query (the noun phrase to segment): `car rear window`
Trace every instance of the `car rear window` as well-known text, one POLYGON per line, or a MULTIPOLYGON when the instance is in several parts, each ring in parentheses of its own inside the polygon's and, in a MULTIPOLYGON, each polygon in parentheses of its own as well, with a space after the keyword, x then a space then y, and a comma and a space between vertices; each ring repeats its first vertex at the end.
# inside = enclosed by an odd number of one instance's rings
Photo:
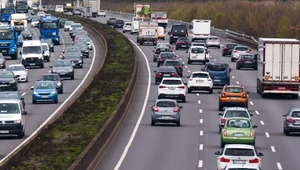
POLYGON ((127 25, 131 26, 133 24, 129 23, 124 24, 127 25))
POLYGON ((167 48, 160 48, 156 49, 156 52, 169 52, 169 49, 167 48))
POLYGON ((291 117, 295 117, 300 118, 300 111, 293 111, 291 117))
POLYGON ((208 78, 209 77, 208 74, 200 73, 194 73, 193 75, 192 73, 192 78, 208 78))
POLYGON ((240 51, 247 51, 249 49, 246 47, 236 47, 235 50, 240 51))
POLYGON ((230 168, 228 169, 226 170, 257 170, 259 169, 249 168, 230 168))
POLYGON ((164 66, 181 66, 180 62, 176 61, 166 61, 164 64, 164 66))
POLYGON ((226 87, 225 90, 225 92, 232 93, 242 93, 243 92, 243 88, 237 87, 226 87))
POLYGON ((225 151, 224 155, 229 156, 255 156, 255 153, 253 149, 249 149, 237 148, 227 148, 225 151))
POLYGON ((208 64, 207 69, 211 71, 225 71, 228 67, 228 65, 226 64, 208 64))
POLYGON ((234 128, 250 128, 250 124, 249 120, 231 119, 233 120, 228 120, 227 123, 227 127, 234 128))
POLYGON ((165 57, 171 58, 176 56, 175 55, 174 53, 167 53, 163 52, 165 53, 160 53, 160 56, 165 57))
POLYGON ((179 85, 183 83, 179 80, 165 80, 161 83, 167 85, 179 85))
POLYGON ((229 48, 233 48, 238 45, 236 44, 227 44, 226 47, 229 48))
POLYGON ((174 102, 170 101, 158 101, 156 104, 157 107, 175 107, 176 105, 174 102))
POLYGON ((217 37, 211 37, 207 39, 212 40, 214 40, 212 41, 219 40, 219 38, 217 37))
POLYGON ((242 117, 249 118, 249 116, 247 112, 246 111, 232 110, 228 110, 225 114, 224 118, 225 116, 226 118, 237 117, 242 117))
POLYGON ((250 60, 254 60, 254 55, 244 55, 243 54, 242 59, 248 60, 246 59, 250 60))
POLYGON ((116 20, 116 23, 121 24, 125 22, 122 20, 116 20))
POLYGON ((196 53, 203 54, 204 52, 204 48, 192 48, 191 53, 196 53))

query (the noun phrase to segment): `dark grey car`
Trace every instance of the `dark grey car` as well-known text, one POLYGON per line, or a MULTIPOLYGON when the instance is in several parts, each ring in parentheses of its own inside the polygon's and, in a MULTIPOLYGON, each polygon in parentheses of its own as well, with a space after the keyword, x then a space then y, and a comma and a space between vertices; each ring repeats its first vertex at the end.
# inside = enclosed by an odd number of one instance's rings
POLYGON ((290 135, 291 132, 300 132, 300 108, 293 108, 289 110, 287 114, 283 115, 284 119, 283 124, 283 132, 286 136, 290 135))
POLYGON ((24 109, 25 109, 25 101, 20 92, 16 91, 6 91, 4 92, 0 92, 0 100, 17 100, 21 101, 22 104, 24 109))
POLYGON ((89 58, 89 50, 88 45, 84 43, 85 44, 81 43, 76 43, 78 44, 74 44, 74 47, 78 47, 80 50, 83 56, 86 56, 84 57, 89 58))
POLYGON ((114 25, 114 24, 117 19, 115 18, 108 18, 107 21, 107 25, 110 25, 108 26, 113 25, 114 25))
POLYGON ((54 45, 52 40, 50 39, 41 39, 41 43, 47 43, 49 46, 50 52, 54 52, 54 45))
POLYGON ((24 40, 32 40, 32 33, 30 31, 26 30, 25 30, 20 33, 23 37, 24 40))
POLYGON ((70 77, 71 80, 75 79, 74 78, 74 68, 71 61, 69 60, 65 60, 59 59, 54 62, 53 66, 49 66, 52 68, 51 73, 55 73, 59 75, 61 77, 70 77))
POLYGON ((119 19, 115 21, 113 27, 114 28, 123 28, 124 24, 125 24, 124 20, 121 20, 119 19))
POLYGON ((172 66, 162 66, 157 69, 159 70, 154 70, 155 76, 155 84, 157 84, 161 82, 164 77, 178 77, 178 75, 176 69, 172 66))
POLYGON ((18 84, 16 78, 16 77, 13 72, 9 71, 4 71, 0 72, 0 91, 17 91, 18 89, 18 84))
POLYGON ((157 60, 157 67, 161 66, 162 65, 163 65, 166 60, 176 60, 174 59, 178 58, 178 54, 177 56, 174 52, 161 52, 158 57, 157 60))
POLYGON ((60 94, 64 93, 63 92, 63 78, 62 80, 58 74, 48 73, 46 75, 45 73, 42 77, 41 81, 54 81, 56 83, 58 92, 60 94))
POLYGON ((158 58, 158 56, 159 56, 161 52, 171 52, 171 49, 165 46, 161 47, 159 47, 153 50, 153 62, 156 62, 158 58))
POLYGON ((236 69, 238 70, 242 68, 254 68, 252 69, 257 70, 258 66, 257 59, 257 55, 255 54, 241 54, 236 63, 236 69))
POLYGON ((180 122, 181 112, 182 106, 179 106, 176 100, 166 99, 159 99, 155 101, 154 105, 151 105, 149 106, 151 110, 151 125, 153 126, 157 123, 176 123, 177 126, 180 126, 180 122))
POLYGON ((62 58, 64 59, 71 60, 73 65, 73 67, 83 68, 83 65, 84 61, 81 53, 79 52, 67 52, 69 53, 65 53, 62 58))
POLYGON ((63 49, 62 52, 63 54, 71 52, 79 52, 83 55, 79 47, 77 46, 69 46, 71 47, 66 47, 64 51, 63 49))

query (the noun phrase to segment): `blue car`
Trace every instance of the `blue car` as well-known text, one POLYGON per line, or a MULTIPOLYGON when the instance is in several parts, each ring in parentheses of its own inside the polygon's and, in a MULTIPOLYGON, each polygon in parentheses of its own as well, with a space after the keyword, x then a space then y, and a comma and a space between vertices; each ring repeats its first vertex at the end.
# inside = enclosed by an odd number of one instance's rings
POLYGON ((31 87, 31 90, 33 90, 32 97, 32 103, 35 104, 39 102, 49 102, 58 103, 58 92, 57 88, 58 88, 55 82, 53 81, 37 81, 33 87, 31 87))
POLYGON ((210 76, 213 81, 213 86, 216 87, 223 87, 225 85, 230 85, 230 75, 231 69, 227 63, 207 63, 205 66, 205 68, 202 68, 201 71, 205 71, 209 73, 210 76))
POLYGON ((19 35, 18 37, 18 41, 17 45, 18 47, 22 47, 24 39, 22 35, 19 35))

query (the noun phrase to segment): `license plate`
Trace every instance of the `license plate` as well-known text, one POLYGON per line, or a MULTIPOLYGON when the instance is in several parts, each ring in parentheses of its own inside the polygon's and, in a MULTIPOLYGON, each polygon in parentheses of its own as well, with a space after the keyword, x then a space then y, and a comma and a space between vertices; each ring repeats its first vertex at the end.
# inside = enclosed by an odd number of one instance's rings
POLYGON ((73 63, 71 64, 74 66, 77 64, 73 63))
POLYGON ((287 88, 285 87, 278 87, 278 90, 285 90, 287 88))
POLYGON ((174 90, 176 88, 172 87, 169 87, 169 90, 174 90))
POLYGON ((222 80, 213 80, 216 82, 220 82, 222 80))
POLYGON ((233 136, 236 137, 243 137, 245 135, 242 133, 233 133, 233 136))
POLYGON ((246 161, 237 160, 233 160, 233 164, 246 164, 246 161))
POLYGON ((41 98, 48 98, 48 96, 41 96, 41 98))
POLYGON ((300 124, 300 120, 296 120, 296 124, 300 124))
POLYGON ((2 50, 2 53, 6 53, 6 50, 2 50))
POLYGON ((166 116, 162 116, 159 118, 164 119, 172 119, 172 117, 166 116))
POLYGON ((174 36, 173 38, 178 38, 178 36, 174 36))
POLYGON ((245 63, 253 63, 250 61, 245 61, 245 63))
POLYGON ((170 74, 163 74, 163 76, 170 76, 170 74))
POLYGON ((182 45, 182 47, 188 47, 186 45, 182 45))
POLYGON ((230 97, 230 99, 238 100, 237 99, 239 98, 237 97, 230 97))
POLYGON ((192 56, 191 58, 198 58, 196 56, 192 56))
POLYGON ((197 83, 203 83, 205 81, 201 80, 196 80, 197 83))
POLYGON ((30 63, 29 65, 33 66, 37 64, 34 63, 30 63))
POLYGON ((67 73, 58 73, 61 75, 65 75, 67 73))
POLYGON ((0 133, 5 134, 9 133, 9 131, 0 131, 0 133))

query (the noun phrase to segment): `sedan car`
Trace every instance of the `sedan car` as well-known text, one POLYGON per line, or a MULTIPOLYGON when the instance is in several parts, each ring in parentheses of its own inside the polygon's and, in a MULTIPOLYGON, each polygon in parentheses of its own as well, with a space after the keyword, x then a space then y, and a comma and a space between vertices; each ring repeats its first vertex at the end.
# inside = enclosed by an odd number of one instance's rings
POLYGON ((256 132, 255 134, 254 128, 258 128, 257 127, 256 125, 252 125, 252 122, 247 118, 236 117, 232 117, 227 119, 224 125, 220 125, 219 127, 223 128, 221 132, 221 142, 220 144, 222 148, 227 144, 249 144, 255 146, 256 132))
POLYGON ((257 54, 241 54, 238 59, 236 63, 236 69, 238 70, 242 68, 254 68, 252 69, 257 70, 258 66, 257 58, 257 54))
POLYGON ((161 82, 164 77, 178 77, 176 69, 172 66, 162 66, 157 69, 159 70, 154 70, 155 76, 155 84, 157 84, 161 82))
POLYGON ((0 53, 0 67, 2 68, 6 68, 6 60, 3 55, 4 54, 0 53))
POLYGON ((22 82, 28 82, 28 69, 27 69, 21 64, 12 64, 14 65, 9 65, 7 69, 7 71, 9 71, 13 72, 17 80, 17 81, 22 82))
POLYGON ((59 23, 59 28, 64 28, 64 26, 67 20, 68 22, 68 19, 66 18, 60 18, 59 23))
POLYGON ((293 108, 289 110, 288 113, 283 115, 284 119, 283 122, 283 133, 287 136, 291 134, 289 133, 296 132, 300 132, 300 108, 293 108))
POLYGON ((57 89, 59 94, 62 94, 63 92, 63 78, 62 80, 58 74, 46 73, 48 74, 45 74, 43 75, 41 80, 44 81, 54 81, 56 83, 57 89))
POLYGON ((99 16, 107 17, 106 16, 106 11, 105 10, 101 10, 96 14, 99 16))
POLYGON ((183 68, 184 64, 182 64, 182 62, 178 60, 173 59, 171 60, 167 59, 169 60, 165 60, 165 63, 164 61, 163 66, 173 66, 176 70, 177 74, 179 77, 183 77, 183 68))
POLYGON ((167 48, 171 51, 169 52, 173 52, 173 48, 170 43, 157 43, 156 47, 154 47, 154 49, 161 48, 167 48))
POLYGON ((42 43, 43 53, 44 60, 47 60, 45 61, 50 62, 51 55, 49 45, 46 43, 42 43))
POLYGON ((76 39, 77 35, 75 38, 75 44, 78 43, 86 43, 90 51, 91 50, 93 49, 93 45, 91 39, 87 37, 81 36, 83 37, 78 37, 80 38, 76 39))
POLYGON ((152 107, 152 105, 149 106, 151 110, 151 125, 153 126, 157 123, 176 123, 177 126, 180 126, 180 119, 182 106, 179 106, 176 100, 166 99, 157 99, 152 107))
POLYGON ((161 46, 163 47, 156 47, 153 51, 153 62, 156 62, 161 52, 171 52, 170 48, 165 46, 161 46))
POLYGON ((132 31, 131 30, 132 24, 132 22, 125 22, 125 24, 123 26, 123 33, 128 32, 132 31))
POLYGON ((246 54, 250 53, 251 50, 246 46, 235 46, 232 51, 231 56, 231 62, 233 62, 239 58, 241 54, 246 54))
POLYGON ((62 58, 67 60, 71 60, 73 67, 82 68, 83 68, 83 65, 84 61, 81 53, 77 52, 67 52, 69 53, 65 53, 62 57, 62 58))
POLYGON ((85 43, 78 43, 74 44, 74 47, 78 47, 80 50, 83 56, 86 56, 84 57, 89 58, 89 49, 87 44, 85 43))
POLYGON ((159 67, 164 64, 165 61, 168 60, 174 60, 179 56, 177 55, 173 52, 161 52, 158 57, 157 60, 157 67, 159 67))
POLYGON ((52 52, 54 52, 54 45, 52 40, 50 39, 41 39, 41 43, 47 43, 49 47, 49 50, 52 52))
POLYGON ((16 78, 16 77, 12 71, 3 71, 1 72, 0 73, 0 91, 17 91, 18 89, 18 84, 16 78))
POLYGON ((235 43, 229 43, 227 44, 226 44, 222 50, 222 56, 224 56, 231 55, 232 51, 236 45, 237 46, 239 45, 235 43))
POLYGON ((53 66, 49 66, 52 68, 51 73, 55 73, 59 75, 61 77, 70 77, 71 80, 75 79, 74 78, 74 69, 71 61, 69 60, 63 60, 59 59, 55 61, 53 66))
POLYGON ((115 18, 108 18, 107 21, 107 25, 111 26, 114 25, 114 24, 117 19, 115 18))
POLYGON ((32 40, 32 36, 33 36, 31 32, 27 30, 25 30, 21 32, 20 35, 22 35, 25 41, 26 40, 32 40))
POLYGON ((191 45, 191 40, 189 38, 185 37, 179 37, 176 43, 176 45, 175 49, 177 50, 181 48, 188 49, 191 45))
POLYGON ((206 46, 207 48, 211 47, 215 47, 220 48, 221 47, 219 38, 216 36, 211 36, 207 38, 206 42, 206 46))
POLYGON ((124 20, 121 20, 119 19, 115 21, 113 27, 114 28, 123 28, 124 24, 125 24, 124 20))
POLYGON ((35 104, 39 102, 51 102, 58 103, 58 95, 57 86, 55 82, 53 81, 37 81, 34 86, 31 87, 32 92, 33 90, 32 97, 32 104, 35 104))
POLYGON ((74 22, 75 21, 66 21, 64 25, 64 31, 69 31, 69 30, 71 26, 74 22))

